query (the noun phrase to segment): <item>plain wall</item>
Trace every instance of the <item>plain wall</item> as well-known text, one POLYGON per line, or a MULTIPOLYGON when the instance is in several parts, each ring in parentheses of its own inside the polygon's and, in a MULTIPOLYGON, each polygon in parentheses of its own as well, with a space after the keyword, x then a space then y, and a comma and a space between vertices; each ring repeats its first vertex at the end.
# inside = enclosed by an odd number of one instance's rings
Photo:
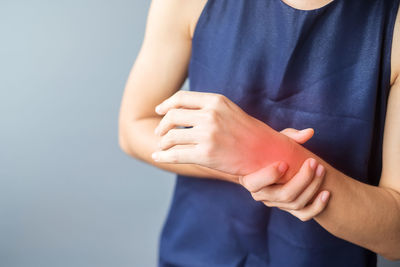
MULTIPOLYGON (((127 76, 139 50, 144 33, 146 18, 150 2, 134 0, 72 0, 68 1, 32 0, 0 0, 0 249, 0 267, 102 267, 155 266, 157 261, 158 236, 168 209, 174 183, 174 174, 163 171, 127 156, 119 148, 117 138, 117 121, 120 101, 127 76)), ((379 266, 400 266, 400 264, 384 262, 379 266)))

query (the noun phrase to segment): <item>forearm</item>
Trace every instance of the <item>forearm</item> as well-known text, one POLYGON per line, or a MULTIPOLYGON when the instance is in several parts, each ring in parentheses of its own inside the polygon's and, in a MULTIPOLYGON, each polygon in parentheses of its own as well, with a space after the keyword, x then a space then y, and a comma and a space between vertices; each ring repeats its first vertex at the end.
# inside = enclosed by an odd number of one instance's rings
POLYGON ((164 170, 183 175, 192 176, 203 178, 219 179, 231 182, 238 183, 238 177, 233 175, 208 168, 195 164, 184 164, 162 163, 156 162, 151 158, 151 154, 158 149, 158 143, 161 137, 155 135, 154 130, 162 118, 156 117, 146 118, 130 122, 121 123, 120 136, 120 145, 124 152, 133 157, 144 162, 146 162, 164 170))
MULTIPOLYGON (((328 206, 316 219, 322 226, 334 235, 379 253, 389 258, 395 258, 399 257, 400 233, 399 194, 394 191, 364 184, 347 176, 334 168, 322 159, 287 136, 274 130, 263 122, 247 114, 234 103, 222 95, 198 92, 181 92, 175 94, 158 105, 156 109, 157 114, 164 116, 157 128, 157 134, 164 136, 176 125, 193 125, 192 129, 171 133, 169 137, 176 144, 187 145, 187 140, 200 144, 196 147, 186 146, 186 149, 170 151, 167 145, 160 151, 156 153, 155 158, 161 162, 170 162, 193 163, 230 173, 234 175, 246 176, 264 168, 278 161, 286 162, 289 166, 283 177, 279 176, 278 182, 284 183, 295 176, 305 161, 309 158, 314 158, 325 167, 326 175, 320 189, 331 193, 328 206)), ((288 199, 292 197, 289 190, 281 190, 278 199, 288 199)))
POLYGON ((336 236, 376 252, 389 259, 395 259, 400 257, 400 195, 396 192, 389 189, 368 185, 346 176, 328 165, 327 175, 322 188, 330 191, 332 196, 328 205, 324 212, 315 217, 316 221, 327 230, 336 236))
POLYGON ((272 152, 266 154, 267 164, 275 160, 286 160, 290 167, 288 174, 290 178, 294 173, 298 171, 298 166, 308 158, 312 157, 318 160, 326 169, 326 176, 320 190, 327 190, 331 192, 331 197, 327 208, 319 215, 315 217, 316 221, 329 232, 338 237, 367 248, 383 255, 388 258, 398 258, 400 250, 400 197, 398 193, 393 190, 369 185, 360 182, 347 176, 334 168, 316 155, 302 146, 288 140, 286 136, 278 136, 279 133, 275 131, 268 142, 272 152), (274 156, 275 151, 287 151, 286 154, 278 153, 274 156))

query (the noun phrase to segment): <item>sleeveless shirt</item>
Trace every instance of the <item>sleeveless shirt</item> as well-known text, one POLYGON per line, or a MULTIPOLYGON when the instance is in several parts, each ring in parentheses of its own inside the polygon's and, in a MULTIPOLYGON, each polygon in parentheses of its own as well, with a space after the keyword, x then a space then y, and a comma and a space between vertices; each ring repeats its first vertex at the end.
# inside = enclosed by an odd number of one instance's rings
MULTIPOLYGON (((381 171, 383 128, 390 82, 390 62, 393 31, 399 0, 335 0, 320 8, 309 10, 296 9, 280 0, 208 0, 201 13, 194 32, 188 75, 190 90, 224 94, 250 115, 264 122, 278 131, 288 127, 299 129, 313 127, 316 133, 304 146, 350 177, 372 185, 378 185, 381 171)), ((202 179, 178 174, 174 193, 168 216, 161 234, 159 252, 159 266, 240 266, 301 267, 376 266, 376 256, 373 252, 334 236, 313 220, 303 222, 286 212, 276 208, 270 208, 252 199, 250 193, 239 185, 215 179, 202 179)))

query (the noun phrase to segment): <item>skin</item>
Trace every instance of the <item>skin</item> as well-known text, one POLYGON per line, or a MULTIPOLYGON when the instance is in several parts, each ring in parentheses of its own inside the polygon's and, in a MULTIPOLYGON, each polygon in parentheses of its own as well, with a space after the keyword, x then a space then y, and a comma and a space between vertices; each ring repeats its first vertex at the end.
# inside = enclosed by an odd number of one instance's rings
POLYGON ((281 1, 294 8, 298 9, 307 10, 316 9, 328 4, 331 2, 335 1, 333 0, 306 0, 301 1, 297 0, 281 0, 281 1))
MULTIPOLYGON (((190 100, 190 92, 176 93, 186 79, 191 50, 191 37, 199 15, 206 1, 200 0, 153 0, 150 7, 143 44, 129 76, 121 104, 119 123, 119 140, 121 148, 129 155, 171 172, 202 178, 220 179, 240 184, 250 191, 253 197, 267 205, 285 210, 302 220, 314 219, 323 227, 334 235, 374 251, 389 259, 400 259, 400 165, 400 82, 397 78, 400 68, 399 18, 396 19, 392 48, 391 75, 391 91, 389 97, 383 145, 383 167, 379 187, 367 185, 343 174, 300 145, 312 137, 312 132, 299 132, 294 129, 287 129, 280 133, 245 113, 224 96, 213 94, 196 101, 190 100), (241 139, 246 127, 251 127, 255 143, 236 146, 228 145, 241 139), (284 153, 268 159, 268 149, 273 148, 272 144, 279 144, 284 153), (186 119, 197 124, 192 128, 177 130, 175 126, 194 126, 183 123, 186 119), (232 123, 241 123, 236 132, 225 129, 234 129, 232 123), (151 153, 158 151, 158 161, 151 159, 151 153), (154 109, 161 102, 161 107, 158 113, 154 109), (189 161, 183 155, 194 155, 189 161), (261 148, 254 157, 254 148, 261 148), (228 157, 230 161, 219 160, 223 157, 228 157), (250 160, 242 155, 251 155, 250 160), (214 133, 207 136, 200 133, 214 133)), ((285 1, 288 5, 301 9, 313 9, 325 5, 330 1, 285 1)))

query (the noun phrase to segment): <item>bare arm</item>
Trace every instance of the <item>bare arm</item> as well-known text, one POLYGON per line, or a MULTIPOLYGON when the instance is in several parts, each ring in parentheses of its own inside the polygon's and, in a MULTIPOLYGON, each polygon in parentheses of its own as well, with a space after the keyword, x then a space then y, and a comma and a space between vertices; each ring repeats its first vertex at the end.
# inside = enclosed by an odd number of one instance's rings
POLYGON ((391 70, 391 86, 388 103, 385 125, 383 145, 383 164, 380 182, 378 187, 367 185, 333 171, 325 180, 327 185, 323 186, 332 192, 332 198, 326 210, 314 219, 329 231, 337 236, 373 250, 391 260, 400 260, 400 135, 400 81, 398 77, 400 69, 400 16, 398 15, 396 20, 392 45, 391 70))
MULTIPOLYGON (((231 104, 222 105, 226 100, 220 97, 223 101, 213 112, 213 127, 222 123, 224 127, 216 129, 228 129, 231 121, 235 127, 230 127, 238 132, 238 119, 244 125, 243 129, 251 129, 245 133, 254 135, 254 141, 260 140, 259 146, 253 145, 265 155, 266 165, 271 161, 282 160, 286 161, 292 169, 297 170, 306 159, 313 158, 325 166, 326 176, 321 188, 332 193, 328 205, 324 212, 315 217, 315 220, 331 233, 339 237, 372 250, 390 259, 400 259, 400 137, 400 80, 392 83, 391 93, 389 99, 383 149, 384 161, 381 182, 378 187, 365 184, 345 175, 305 148, 280 134, 264 124, 258 123, 251 119, 246 119, 237 112, 231 113, 228 108, 231 104), (276 148, 276 151, 289 151, 279 158, 266 157, 277 153, 270 153, 270 148, 276 148), (265 139, 271 146, 264 146, 265 139), (219 120, 220 115, 227 119, 219 120)), ((152 162, 150 155, 157 147, 158 138, 153 136, 153 131, 156 125, 156 121, 145 129, 140 127, 135 131, 143 130, 142 134, 135 133, 133 129, 143 116, 138 113, 137 107, 133 108, 135 104, 131 104, 131 110, 126 112, 122 123, 125 139, 120 141, 125 151, 134 151, 148 162, 152 162)), ((163 162, 172 162, 165 166, 160 165, 161 168, 174 168, 174 172, 189 172, 196 176, 203 176, 204 173, 195 173, 193 165, 198 161, 215 163, 213 153, 201 154, 201 150, 194 150, 186 149, 185 153, 166 151, 158 153, 163 162), (176 159, 182 159, 183 165, 176 165, 176 159), (187 162, 189 154, 193 162, 187 162), (207 157, 214 160, 209 161, 207 157)), ((230 158, 234 163, 243 161, 243 155, 252 155, 252 150, 246 151, 247 146, 241 147, 245 153, 240 154, 228 153, 231 146, 219 146, 222 142, 207 142, 208 151, 224 155, 230 158)), ((148 98, 152 99, 146 107, 152 109, 160 102, 175 92, 182 82, 182 78, 176 80, 175 87, 163 95, 157 98, 150 94, 135 101, 136 103, 148 98)), ((394 40, 393 61, 393 69, 400 70, 399 58, 399 42, 394 40)), ((143 78, 144 74, 137 74, 136 82, 141 84, 134 86, 139 90, 147 87, 149 82, 143 78)), ((275 195, 276 201, 287 200, 291 198, 287 191, 281 190, 279 194, 275 195)), ((232 140, 232 134, 216 136, 223 141, 228 141, 232 140)), ((147 117, 157 118, 153 110, 148 110, 147 117)), ((170 108, 172 109, 183 104, 175 101, 170 108)), ((197 100, 191 102, 197 105, 206 105, 208 101, 201 103, 197 100)), ((172 121, 163 124, 164 130, 169 128, 172 121)), ((223 168, 226 163, 226 159, 222 159, 219 167, 223 168)), ((158 65, 151 70, 157 73, 161 71, 158 65)), ((146 68, 140 67, 140 72, 150 73, 150 69, 146 72, 146 68)), ((127 94, 129 99, 133 99, 137 94, 127 94)), ((158 58, 146 62, 158 63, 158 58)), ((157 83, 155 78, 151 83, 157 83)), ((237 143, 241 145, 240 137, 237 143)), ((399 30, 395 30, 397 37, 399 30)), ((149 92, 153 91, 150 85, 149 92)), ((200 143, 204 140, 195 140, 200 143)), ((158 89, 166 84, 161 84, 158 89)))
MULTIPOLYGON (((373 186, 362 183, 345 175, 327 164, 323 163, 327 169, 326 175, 322 189, 330 192, 332 196, 326 209, 314 218, 318 223, 331 233, 341 238, 374 251, 391 260, 400 260, 400 133, 400 81, 399 77, 400 69, 400 16, 397 14, 393 37, 391 59, 391 86, 386 115, 383 145, 383 166, 379 186, 373 186)), ((302 158, 307 158, 304 154, 310 152, 303 148, 298 148, 297 156, 303 154, 302 158)), ((280 194, 285 198, 291 197, 291 195, 280 194)), ((297 211, 291 211, 293 215, 297 216, 297 211)), ((280 206, 275 204, 272 206, 280 206)))
MULTIPOLYGON (((325 169, 325 178, 320 189, 331 193, 330 201, 325 210, 313 218, 325 229, 336 236, 376 252, 389 259, 400 259, 400 111, 400 83, 396 82, 392 86, 389 101, 384 140, 384 163, 380 186, 374 186, 363 183, 344 174, 307 149, 262 122, 250 117, 239 109, 234 103, 221 95, 198 92, 181 92, 163 102, 161 109, 166 114, 158 127, 158 132, 162 137, 174 138, 174 143, 183 145, 180 140, 189 140, 198 145, 194 147, 188 146, 179 150, 171 150, 166 146, 156 152, 155 161, 172 163, 194 163, 224 171, 246 176, 241 179, 241 184, 251 191, 253 198, 258 201, 279 202, 286 203, 295 201, 298 192, 292 188, 304 188, 300 184, 307 180, 298 170, 309 158, 315 158, 325 169), (270 187, 256 186, 262 189, 251 190, 248 185, 249 175, 253 178, 252 171, 263 170, 262 166, 267 166, 278 161, 286 162, 289 167, 284 175, 280 177, 287 181, 283 184, 274 184, 270 187), (171 132, 171 126, 186 122, 191 115, 194 128, 171 132), (207 137, 198 132, 207 132, 207 137), (192 110, 196 106, 200 106, 199 110, 192 110)), ((268 183, 269 177, 261 174, 258 180, 268 183)), ((301 219, 305 220, 297 211, 292 214, 301 219)))
MULTIPOLYGON (((396 260, 400 259, 400 84, 399 74, 400 68, 400 17, 398 17, 395 28, 392 50, 392 66, 391 89, 388 102, 383 145, 383 167, 379 186, 373 186, 358 181, 337 170, 315 154, 261 122, 249 118, 227 99, 218 95, 205 94, 201 98, 198 94, 193 100, 194 94, 171 98, 162 104, 164 114, 174 111, 174 116, 165 118, 159 125, 159 132, 167 137, 171 124, 176 125, 184 116, 185 110, 173 108, 180 107, 207 106, 207 109, 199 109, 199 113, 211 114, 214 119, 204 122, 200 120, 192 122, 200 129, 216 129, 213 138, 203 139, 197 138, 194 142, 208 148, 208 154, 201 150, 188 149, 184 152, 176 153, 166 150, 157 153, 161 162, 169 162, 177 160, 181 162, 205 164, 209 162, 213 163, 213 168, 234 170, 236 172, 246 172, 248 167, 259 162, 248 156, 258 155, 261 160, 261 165, 268 165, 275 161, 286 161, 290 167, 288 177, 292 177, 299 169, 300 165, 309 158, 314 158, 325 167, 327 173, 320 189, 330 192, 331 196, 326 209, 314 218, 318 223, 333 235, 374 251, 389 259, 396 260), (220 145, 234 143, 242 145, 247 140, 254 140, 255 145, 237 146, 233 148, 229 145, 220 145), (225 129, 229 129, 229 134, 220 134, 225 129), (242 168, 238 163, 247 162, 242 168), (214 107, 209 105, 218 102, 214 107), (235 164, 228 165, 229 161, 235 164), (243 140, 242 136, 248 137, 243 140)), ((280 190, 261 189, 252 194, 256 200, 274 202, 290 202, 296 199, 296 192, 290 190, 284 185, 271 185, 280 190)), ((294 216, 302 218, 295 211, 294 216)), ((261 180, 269 180, 260 175, 261 180)), ((292 179, 287 184, 292 182, 300 179, 292 179)), ((245 181, 244 187, 249 188, 245 181)), ((180 143, 177 135, 176 142, 180 143)))
POLYGON ((128 78, 121 103, 119 121, 119 141, 121 149, 128 154, 136 158, 168 171, 180 174, 208 178, 216 178, 236 182, 238 177, 194 164, 174 164, 156 163, 151 158, 151 153, 156 150, 160 138, 154 134, 154 130, 162 117, 156 114, 154 110, 155 106, 179 90, 187 77, 187 70, 191 52, 191 32, 190 28, 193 12, 193 3, 188 0, 153 0, 150 6, 144 39, 139 53, 128 78))

